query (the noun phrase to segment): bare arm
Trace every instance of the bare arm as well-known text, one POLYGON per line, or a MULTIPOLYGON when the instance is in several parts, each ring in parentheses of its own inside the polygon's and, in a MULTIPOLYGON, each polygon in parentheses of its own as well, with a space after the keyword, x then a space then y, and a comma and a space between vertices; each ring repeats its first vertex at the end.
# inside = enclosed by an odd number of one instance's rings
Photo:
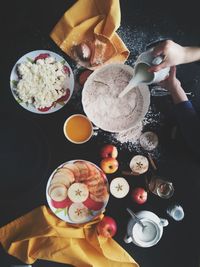
POLYGON ((153 52, 153 56, 157 56, 162 55, 164 58, 163 62, 157 66, 152 66, 149 70, 149 71, 154 72, 158 71, 166 67, 169 67, 177 65, 182 64, 188 63, 200 60, 200 47, 184 47, 170 40, 168 40, 162 42, 154 48, 153 52))
POLYGON ((169 77, 165 80, 160 83, 163 87, 167 89, 171 94, 174 104, 177 104, 186 101, 188 101, 187 94, 186 96, 185 92, 182 87, 180 82, 176 77, 176 68, 174 65, 172 68, 171 66, 169 77))
POLYGON ((200 60, 200 47, 184 47, 185 53, 184 51, 185 56, 183 62, 184 63, 188 63, 198 61, 200 60))

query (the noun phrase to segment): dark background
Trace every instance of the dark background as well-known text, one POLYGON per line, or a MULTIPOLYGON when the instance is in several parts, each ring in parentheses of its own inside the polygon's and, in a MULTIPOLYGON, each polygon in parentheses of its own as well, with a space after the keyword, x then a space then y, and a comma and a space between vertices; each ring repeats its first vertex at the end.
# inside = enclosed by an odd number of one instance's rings
MULTIPOLYGON (((64 161, 80 158, 99 164, 99 151, 103 143, 112 142, 109 138, 109 133, 100 132, 98 136, 83 145, 74 145, 65 140, 62 130, 63 122, 69 115, 82 111, 80 99, 81 95, 81 87, 74 95, 68 104, 57 112, 47 115, 40 115, 28 112, 19 105, 12 96, 9 84, 10 73, 13 66, 20 57, 33 50, 44 49, 53 51, 64 57, 70 64, 76 76, 79 72, 75 63, 55 45, 49 37, 49 33, 63 14, 75 1, 54 0, 32 1, 20 0, 16 1, 4 1, 4 5, 0 10, 1 29, 0 52, 0 174, 0 222, 1 226, 43 204, 47 204, 45 194, 46 183, 52 171, 64 161)), ((106 215, 111 215, 118 222, 118 230, 115 240, 143 267, 197 267, 199 251, 199 222, 198 218, 199 208, 199 191, 200 185, 199 178, 200 168, 198 160, 191 153, 178 130, 175 140, 171 138, 171 130, 176 123, 173 116, 173 107, 170 97, 151 98, 151 109, 160 116, 161 123, 153 125, 149 124, 147 128, 155 131, 159 136, 159 151, 160 155, 157 159, 158 173, 173 180, 175 188, 175 193, 171 200, 162 200, 149 193, 148 200, 142 207, 135 204, 130 200, 130 195, 120 201, 111 196, 106 211, 106 215), (125 244, 123 240, 129 216, 126 211, 126 207, 130 207, 135 211, 145 209, 153 211, 158 215, 169 220, 169 225, 164 230, 163 237, 157 245, 151 248, 140 248, 132 244, 125 244), (172 202, 178 202, 184 207, 185 217, 183 221, 177 223, 167 216, 166 209, 172 202)), ((200 45, 199 18, 199 10, 196 2, 191 0, 186 2, 168 1, 121 0, 121 25, 118 32, 131 52, 127 64, 133 65, 137 56, 146 49, 148 44, 164 38, 170 38, 182 45, 200 45)), ((196 109, 200 109, 200 65, 192 63, 177 67, 177 75, 186 91, 193 92, 194 96, 191 99, 196 109)), ((114 176, 108 176, 109 181, 113 177, 121 174, 121 170, 127 168, 130 160, 137 152, 132 148, 120 145, 116 142, 119 152, 120 169, 114 176)), ((14 264, 21 264, 18 260, 8 255, 0 247, 0 267, 6 267, 14 264)), ((128 177, 130 185, 144 185, 145 176, 139 177, 128 177)), ((54 267, 66 265, 37 260, 33 266, 54 267)))

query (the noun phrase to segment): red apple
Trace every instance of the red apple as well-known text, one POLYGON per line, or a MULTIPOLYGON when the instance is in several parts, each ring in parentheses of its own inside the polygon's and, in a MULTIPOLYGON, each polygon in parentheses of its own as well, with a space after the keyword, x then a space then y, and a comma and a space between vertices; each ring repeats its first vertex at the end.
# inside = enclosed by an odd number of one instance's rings
POLYGON ((79 76, 79 80, 78 78, 79 82, 79 83, 82 87, 84 85, 86 81, 93 71, 91 70, 85 69, 87 70, 82 71, 79 76))
POLYGON ((137 203, 138 204, 142 204, 146 202, 147 200, 147 192, 144 188, 140 187, 137 187, 133 189, 131 194, 133 201, 137 203))
POLYGON ((100 152, 101 159, 102 158, 106 158, 110 157, 113 158, 117 158, 118 154, 118 152, 117 147, 111 144, 107 144, 103 146, 100 152))
POLYGON ((112 237, 116 234, 117 230, 117 226, 116 222, 112 217, 108 216, 104 216, 102 220, 97 224, 97 233, 102 236, 108 238, 112 237))
POLYGON ((103 171, 108 174, 110 174, 116 172, 118 168, 119 164, 117 160, 114 158, 109 157, 102 159, 100 163, 100 166, 103 171))

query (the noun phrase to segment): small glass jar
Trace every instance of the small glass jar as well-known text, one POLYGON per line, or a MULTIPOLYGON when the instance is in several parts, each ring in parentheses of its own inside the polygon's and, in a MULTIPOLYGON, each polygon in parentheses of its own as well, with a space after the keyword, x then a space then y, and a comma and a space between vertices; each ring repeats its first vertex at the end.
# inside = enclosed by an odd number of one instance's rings
POLYGON ((150 191, 156 195, 157 195, 162 198, 168 199, 168 198, 172 197, 172 196, 174 192, 174 188, 172 182, 166 180, 166 179, 159 176, 152 176, 148 182, 147 186, 149 191, 150 191))

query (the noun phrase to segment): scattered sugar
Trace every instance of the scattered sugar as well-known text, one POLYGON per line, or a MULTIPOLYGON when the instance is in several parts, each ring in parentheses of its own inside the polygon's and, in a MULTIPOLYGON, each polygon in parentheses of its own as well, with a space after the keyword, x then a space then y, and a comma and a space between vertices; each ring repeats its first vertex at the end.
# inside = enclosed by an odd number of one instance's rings
MULTIPOLYGON (((146 50, 146 47, 149 43, 157 41, 166 38, 165 36, 160 35, 160 33, 155 31, 153 34, 142 27, 139 26, 135 27, 127 25, 121 25, 117 32, 129 50, 130 51, 130 55, 126 63, 127 64, 133 66, 137 58, 140 54, 146 50)), ((152 25, 152 29, 154 26, 156 25, 152 25)))

